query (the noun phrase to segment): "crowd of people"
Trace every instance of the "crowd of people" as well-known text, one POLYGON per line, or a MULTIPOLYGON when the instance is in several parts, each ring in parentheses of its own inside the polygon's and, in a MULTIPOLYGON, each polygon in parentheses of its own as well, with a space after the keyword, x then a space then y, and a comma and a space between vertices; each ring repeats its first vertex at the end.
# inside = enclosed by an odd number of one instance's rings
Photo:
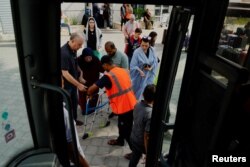
MULTIPOLYGON (((97 16, 88 16, 84 31, 81 33, 71 33, 69 41, 61 47, 61 59, 62 81, 62 87, 70 94, 72 105, 72 114, 77 126, 83 125, 83 122, 77 119, 77 108, 79 104, 82 115, 86 114, 86 99, 89 98, 91 108, 96 106, 98 96, 93 96, 98 94, 99 89, 105 88, 105 91, 109 100, 109 104, 112 110, 113 114, 118 116, 118 138, 109 140, 107 144, 114 146, 123 146, 126 140, 132 152, 124 156, 130 160, 129 167, 136 166, 142 155, 147 153, 147 142, 149 135, 150 120, 151 116, 154 97, 156 87, 153 83, 156 76, 159 64, 159 60, 156 54, 154 46, 157 37, 157 33, 153 31, 148 36, 141 36, 142 30, 133 13, 133 9, 130 4, 123 4, 120 11, 124 10, 124 15, 121 15, 123 25, 122 29, 124 36, 124 51, 118 50, 113 41, 105 41, 104 47, 107 55, 101 55, 100 50, 103 44, 103 33, 99 27, 98 29, 97 16), (80 56, 77 56, 77 51, 84 46, 80 56)), ((79 160, 84 159, 83 167, 88 165, 84 156, 81 156, 79 160)), ((108 4, 105 5, 108 9, 108 4)))
POLYGON ((109 3, 104 3, 102 7, 99 7, 97 3, 93 3, 93 12, 88 5, 86 6, 84 14, 82 18, 82 20, 81 24, 85 26, 85 27, 87 26, 88 18, 92 16, 95 20, 96 21, 96 25, 101 28, 112 28, 111 17, 111 8, 109 3))
MULTIPOLYGON (((97 3, 93 3, 92 9, 91 11, 91 7, 87 5, 85 9, 85 11, 83 15, 81 24, 85 26, 86 27, 88 19, 91 16, 93 16, 99 28, 112 28, 112 18, 111 20, 112 15, 112 11, 109 3, 105 3, 100 7, 97 3)), ((132 14, 134 14, 132 5, 130 4, 123 4, 120 8, 121 26, 121 30, 122 32, 122 28, 126 23, 126 22, 130 20, 132 14)), ((153 18, 151 13, 149 9, 144 9, 146 10, 142 13, 143 21, 143 22, 145 29, 153 29, 153 23, 154 23, 152 18, 153 18)))

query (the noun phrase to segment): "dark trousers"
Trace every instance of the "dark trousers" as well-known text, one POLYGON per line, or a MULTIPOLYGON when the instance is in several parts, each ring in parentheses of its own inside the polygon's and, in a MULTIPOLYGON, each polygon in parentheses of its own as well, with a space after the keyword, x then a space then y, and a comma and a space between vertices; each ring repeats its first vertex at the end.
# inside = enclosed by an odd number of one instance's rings
POLYGON ((108 28, 112 28, 110 20, 110 18, 106 18, 105 20, 104 18, 104 26, 106 26, 105 28, 110 27, 108 28), (106 25, 105 24, 106 22, 106 25))
POLYGON ((119 138, 118 136, 117 140, 119 143, 124 143, 124 140, 126 140, 131 150, 131 148, 130 135, 132 130, 133 120, 133 110, 130 111, 124 114, 118 115, 118 122, 119 138))
POLYGON ((123 23, 125 26, 126 21, 127 20, 121 17, 121 31, 122 29, 123 23))
POLYGON ((143 153, 145 153, 145 149, 143 145, 139 145, 136 143, 132 141, 131 140, 132 154, 129 164, 129 167, 136 167, 139 161, 142 156, 143 153))
POLYGON ((72 110, 73 117, 76 122, 77 118, 77 109, 78 103, 77 90, 76 88, 68 87, 66 88, 65 88, 68 92, 70 95, 71 100, 72 110))

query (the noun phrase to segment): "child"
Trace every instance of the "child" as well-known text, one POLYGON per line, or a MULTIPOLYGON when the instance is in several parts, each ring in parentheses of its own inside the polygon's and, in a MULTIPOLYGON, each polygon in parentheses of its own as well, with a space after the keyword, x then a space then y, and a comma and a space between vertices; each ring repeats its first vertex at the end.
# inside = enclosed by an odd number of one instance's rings
POLYGON ((141 42, 141 38, 140 36, 142 32, 141 28, 136 28, 135 31, 135 33, 129 37, 128 42, 127 46, 126 44, 125 53, 127 54, 129 62, 129 64, 131 60, 133 55, 134 50, 138 48, 139 47, 140 47, 141 42))
POLYGON ((133 120, 134 122, 132 130, 130 139, 131 141, 132 150, 132 154, 130 158, 129 167, 136 167, 142 155, 142 154, 146 154, 149 136, 151 117, 153 104, 154 102, 154 98, 156 90, 156 86, 154 84, 150 84, 145 87, 143 94, 144 98, 141 102, 137 103, 134 109, 133 114, 133 120))

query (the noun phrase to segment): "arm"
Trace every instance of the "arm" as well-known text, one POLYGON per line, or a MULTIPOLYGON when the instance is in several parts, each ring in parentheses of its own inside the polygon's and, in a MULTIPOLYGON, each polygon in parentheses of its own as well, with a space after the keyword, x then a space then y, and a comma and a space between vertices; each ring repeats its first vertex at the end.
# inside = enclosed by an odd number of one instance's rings
POLYGON ((61 87, 64 88, 64 80, 62 76, 61 77, 61 87))
POLYGON ((88 88, 87 94, 91 96, 92 95, 100 88, 95 84, 94 84, 88 88))
POLYGON ((137 70, 140 74, 140 76, 144 77, 145 75, 145 73, 139 68, 139 64, 137 63, 139 63, 138 56, 139 53, 138 53, 137 49, 136 49, 133 54, 132 61, 131 59, 130 66, 130 71, 132 72, 136 72, 137 70))
POLYGON ((85 84, 86 82, 86 81, 83 77, 83 73, 79 66, 77 66, 77 69, 80 74, 79 78, 78 78, 81 83, 85 84))
POLYGON ((87 40, 86 29, 84 29, 83 34, 84 43, 82 44, 84 44, 84 48, 88 47, 87 46, 87 40))
POLYGON ((151 18, 152 14, 151 16, 151 12, 148 12, 149 18, 151 18))
POLYGON ((144 132, 144 143, 145 151, 147 154, 147 150, 149 138, 149 133, 148 132, 144 132))
POLYGON ((62 74, 65 79, 72 84, 77 87, 78 90, 82 91, 86 91, 86 87, 75 79, 74 80, 74 76, 73 78, 72 75, 66 70, 62 70, 62 74))
POLYGON ((99 39, 98 50, 101 48, 102 44, 102 38, 103 36, 101 30, 99 28, 99 39))
POLYGON ((123 54, 122 58, 121 62, 122 61, 121 63, 121 67, 125 69, 129 69, 128 66, 128 57, 124 54, 123 54))
MULTIPOLYGON (((68 148, 68 152, 70 159, 70 160, 74 162, 74 157, 73 159, 74 151, 75 151, 73 145, 73 143, 71 142, 69 142, 67 148, 68 148)), ((78 158, 80 165, 85 167, 89 167, 89 165, 86 159, 81 155, 79 151, 78 152, 78 158)))
POLYGON ((149 114, 148 112, 146 116, 145 114, 144 120, 147 122, 145 122, 144 137, 144 145, 146 153, 147 153, 148 144, 149 138, 150 132, 149 134, 150 130, 151 118, 151 113, 152 115, 151 111, 149 114))
POLYGON ((127 32, 127 23, 125 23, 125 25, 123 27, 123 33, 126 39, 128 39, 129 36, 127 32))
POLYGON ((124 19, 125 13, 124 9, 125 10, 121 5, 120 11, 120 15, 122 19, 124 19))
POLYGON ((152 51, 154 56, 154 63, 152 67, 152 69, 151 69, 154 74, 155 75, 156 75, 158 67, 159 66, 158 59, 155 49, 151 48, 152 51))

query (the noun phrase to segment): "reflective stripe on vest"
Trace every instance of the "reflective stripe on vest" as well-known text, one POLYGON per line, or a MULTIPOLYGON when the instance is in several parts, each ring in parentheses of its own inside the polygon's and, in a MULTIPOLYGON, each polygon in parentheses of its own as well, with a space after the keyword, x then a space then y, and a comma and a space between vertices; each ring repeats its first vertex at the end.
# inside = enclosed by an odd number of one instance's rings
POLYGON ((110 71, 109 73, 110 75, 113 79, 118 89, 118 92, 109 96, 108 98, 111 99, 115 97, 120 96, 129 92, 130 91, 132 91, 132 87, 128 88, 124 90, 122 90, 121 86, 117 78, 114 74, 114 73, 110 71))

